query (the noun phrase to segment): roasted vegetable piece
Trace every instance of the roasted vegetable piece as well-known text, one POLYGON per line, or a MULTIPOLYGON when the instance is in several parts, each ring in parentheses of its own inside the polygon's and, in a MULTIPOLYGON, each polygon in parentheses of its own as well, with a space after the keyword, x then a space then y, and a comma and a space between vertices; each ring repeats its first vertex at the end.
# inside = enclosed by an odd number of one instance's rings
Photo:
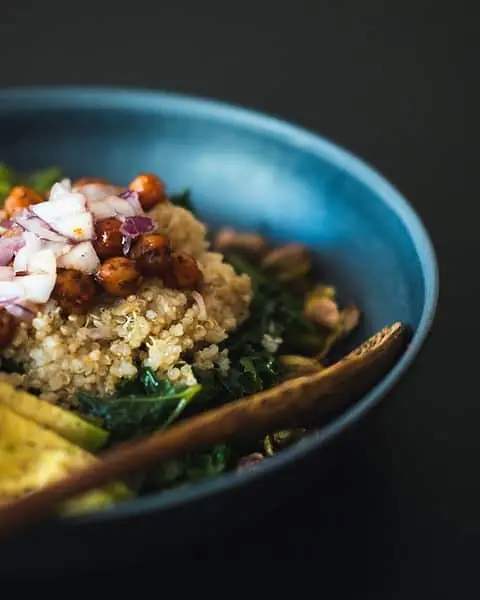
MULTIPOLYGON (((65 476, 74 469, 90 464, 97 460, 93 455, 66 440, 57 434, 18 414, 5 405, 0 404, 0 502, 8 502, 65 476)), ((62 512, 80 512, 94 508, 102 508, 117 501, 131 496, 130 490, 122 483, 115 483, 102 489, 84 494, 64 504, 61 508, 62 512)))

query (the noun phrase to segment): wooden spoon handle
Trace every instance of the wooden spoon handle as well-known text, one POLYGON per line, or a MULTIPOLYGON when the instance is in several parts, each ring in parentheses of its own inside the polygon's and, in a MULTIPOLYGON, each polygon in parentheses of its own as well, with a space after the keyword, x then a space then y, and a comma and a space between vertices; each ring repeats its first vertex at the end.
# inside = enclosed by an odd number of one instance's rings
POLYGON ((404 325, 397 323, 380 332, 339 362, 317 374, 289 380, 267 391, 236 401, 181 422, 162 432, 154 433, 142 439, 124 444, 103 454, 95 464, 75 471, 68 477, 41 488, 0 508, 0 537, 9 534, 54 513, 59 504, 87 491, 101 487, 110 482, 121 479, 140 470, 145 470, 166 459, 171 459, 189 451, 244 437, 264 435, 278 429, 296 426, 312 416, 320 417, 350 401, 354 397, 361 395, 377 381, 391 366, 403 349, 408 338, 408 330, 404 325))

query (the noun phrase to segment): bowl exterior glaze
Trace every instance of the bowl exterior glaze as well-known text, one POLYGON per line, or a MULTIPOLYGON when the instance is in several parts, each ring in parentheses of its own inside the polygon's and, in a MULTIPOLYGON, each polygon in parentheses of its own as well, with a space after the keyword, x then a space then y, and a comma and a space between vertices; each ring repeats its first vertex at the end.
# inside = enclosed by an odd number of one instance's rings
POLYGON ((88 547, 89 561, 114 560, 116 553, 128 558, 128 548, 121 543, 121 553, 115 551, 122 536, 129 534, 134 545, 180 543, 204 534, 212 523, 228 522, 255 492, 257 510, 269 506, 272 498, 285 498, 287 477, 297 480, 295 489, 300 489, 306 465, 320 472, 329 461, 327 448, 336 447, 354 423, 383 398, 410 366, 425 341, 433 322, 438 294, 438 271, 433 245, 417 214, 399 192, 369 165, 325 139, 277 119, 218 102, 159 92, 102 88, 26 88, 0 91, 0 161, 24 170, 59 165, 69 177, 102 176, 124 185, 140 172, 154 171, 165 180, 170 193, 190 188, 198 214, 212 226, 227 224, 264 233, 278 243, 295 240, 307 244, 316 254, 322 279, 339 286, 341 301, 357 303, 365 314, 361 326, 349 342, 352 347, 380 328, 400 319, 413 328, 413 338, 407 351, 390 372, 352 408, 294 448, 244 474, 227 474, 212 482, 150 496, 121 505, 106 513, 48 524, 0 548, 3 565, 7 572, 85 567, 80 559, 88 547), (58 537, 58 556, 41 558, 42 540, 58 537), (25 565, 24 545, 39 557, 34 564, 25 565))

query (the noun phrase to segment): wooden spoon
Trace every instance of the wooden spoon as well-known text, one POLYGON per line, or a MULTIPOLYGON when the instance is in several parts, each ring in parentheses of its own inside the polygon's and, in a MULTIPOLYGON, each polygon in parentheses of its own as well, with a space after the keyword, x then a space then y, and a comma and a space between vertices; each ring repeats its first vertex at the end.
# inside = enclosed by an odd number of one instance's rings
POLYGON ((348 403, 362 395, 378 381, 392 366, 405 348, 410 338, 410 329, 402 323, 395 323, 377 333, 343 359, 319 373, 288 380, 273 388, 246 398, 235 401, 181 422, 161 432, 154 433, 139 440, 126 443, 102 454, 96 464, 76 470, 70 475, 0 507, 0 536, 5 536, 55 513, 59 504, 75 496, 149 468, 160 462, 200 448, 241 438, 265 435, 279 429, 298 426, 312 420, 324 420, 329 413, 344 408, 348 403))

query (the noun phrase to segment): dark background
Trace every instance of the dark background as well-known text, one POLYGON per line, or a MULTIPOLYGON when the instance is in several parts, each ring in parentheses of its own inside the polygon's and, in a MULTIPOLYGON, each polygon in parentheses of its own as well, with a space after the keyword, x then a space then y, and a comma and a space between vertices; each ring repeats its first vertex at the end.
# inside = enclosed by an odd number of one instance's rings
MULTIPOLYGON (((431 233, 440 261, 441 298, 433 333, 415 365, 389 399, 363 424, 336 470, 325 480, 312 479, 309 492, 238 533, 171 556, 141 557, 142 566, 97 576, 112 588, 152 584, 160 595, 169 582, 179 591, 214 589, 225 575, 234 588, 277 595, 290 582, 299 593, 310 591, 327 598, 479 598, 480 585, 475 574, 480 550, 479 409, 476 353, 479 243, 477 167, 478 96, 474 87, 479 65, 478 25, 473 16, 474 2, 356 0, 275 2, 179 1, 117 3, 86 0, 81 3, 0 0, 1 85, 48 84, 107 84, 161 88, 230 101, 274 114, 314 130, 363 157, 389 178, 412 202, 431 233)), ((99 583, 88 576, 87 589, 99 583)))

